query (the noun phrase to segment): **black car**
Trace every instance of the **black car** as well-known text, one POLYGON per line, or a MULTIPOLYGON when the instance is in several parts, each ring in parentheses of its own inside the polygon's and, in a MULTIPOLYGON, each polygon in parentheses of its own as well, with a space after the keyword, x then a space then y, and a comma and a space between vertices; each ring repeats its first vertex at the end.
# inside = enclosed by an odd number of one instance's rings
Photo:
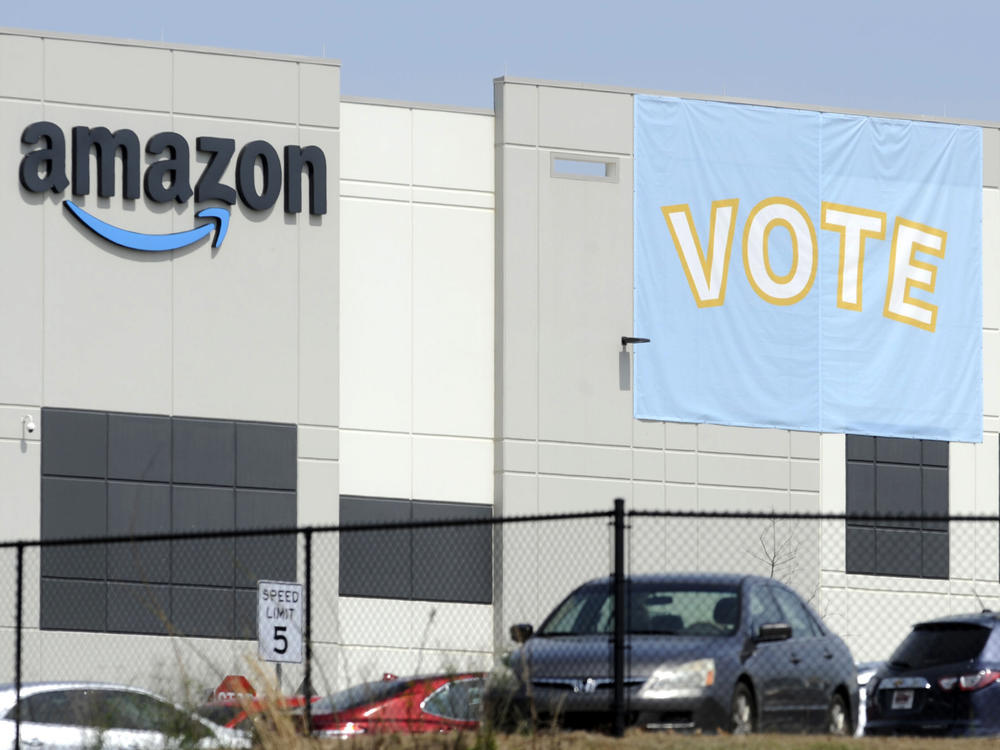
MULTIPOLYGON (((627 724, 653 729, 724 731, 743 733, 762 730, 821 731, 850 735, 857 709, 858 693, 855 663, 847 646, 792 589, 773 579, 741 575, 674 574, 637 576, 626 581, 625 691, 627 724)), ((614 598, 611 579, 599 579, 580 586, 558 605, 534 633, 529 625, 512 626, 511 637, 522 644, 509 655, 508 670, 494 677, 485 697, 487 716, 504 728, 527 722, 576 729, 606 729, 612 726, 614 598)))
POLYGON ((1000 614, 984 610, 980 613, 947 617, 916 624, 868 686, 866 735, 986 736, 1000 734, 1000 614))

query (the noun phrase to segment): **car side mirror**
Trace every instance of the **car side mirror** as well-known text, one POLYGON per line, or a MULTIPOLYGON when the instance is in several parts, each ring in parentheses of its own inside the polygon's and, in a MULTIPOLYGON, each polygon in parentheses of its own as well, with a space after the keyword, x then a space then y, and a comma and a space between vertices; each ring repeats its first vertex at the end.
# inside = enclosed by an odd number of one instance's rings
POLYGON ((760 626, 754 638, 755 642, 767 642, 785 640, 791 638, 792 632, 791 626, 787 623, 768 623, 760 626))
POLYGON ((510 635, 512 640, 517 643, 523 643, 533 636, 533 628, 531 624, 522 623, 513 625, 510 628, 510 635))

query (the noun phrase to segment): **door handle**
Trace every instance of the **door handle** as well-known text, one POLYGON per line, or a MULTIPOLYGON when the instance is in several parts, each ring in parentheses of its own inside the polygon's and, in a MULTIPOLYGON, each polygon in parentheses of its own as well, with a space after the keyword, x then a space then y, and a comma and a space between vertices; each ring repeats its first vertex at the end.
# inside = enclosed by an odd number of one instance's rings
POLYGON ((828 651, 824 653, 824 658, 828 660, 833 659, 834 657, 834 653, 828 651))
POLYGON ((791 664, 792 663, 798 665, 802 660, 798 655, 793 653, 790 657, 791 664))

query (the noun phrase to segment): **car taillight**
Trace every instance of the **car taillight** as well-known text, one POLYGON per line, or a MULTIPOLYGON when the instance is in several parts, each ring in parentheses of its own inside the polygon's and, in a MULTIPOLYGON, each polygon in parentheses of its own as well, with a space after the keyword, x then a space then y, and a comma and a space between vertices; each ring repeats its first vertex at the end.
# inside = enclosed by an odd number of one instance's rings
POLYGON ((988 669, 973 673, 957 676, 949 676, 938 678, 938 685, 943 690, 948 691, 954 688, 957 684, 960 690, 965 691, 972 691, 980 689, 987 686, 1000 679, 1000 671, 990 670, 988 669))

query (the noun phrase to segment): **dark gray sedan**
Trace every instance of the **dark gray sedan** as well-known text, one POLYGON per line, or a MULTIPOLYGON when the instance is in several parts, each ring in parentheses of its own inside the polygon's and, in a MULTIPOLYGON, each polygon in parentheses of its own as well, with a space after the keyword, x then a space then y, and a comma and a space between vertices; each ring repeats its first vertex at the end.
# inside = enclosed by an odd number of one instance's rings
MULTIPOLYGON (((627 723, 650 729, 725 731, 744 733, 755 731, 816 731, 850 735, 858 704, 856 667, 848 647, 790 587, 770 578, 736 575, 673 574, 632 577, 626 584, 625 690, 627 723)), ((602 729, 612 725, 614 599, 611 579, 599 579, 580 586, 552 611, 535 633, 529 624, 511 627, 512 638, 522 644, 509 655, 508 669, 497 675, 486 694, 488 714, 503 726, 527 722, 577 729, 602 729)))

